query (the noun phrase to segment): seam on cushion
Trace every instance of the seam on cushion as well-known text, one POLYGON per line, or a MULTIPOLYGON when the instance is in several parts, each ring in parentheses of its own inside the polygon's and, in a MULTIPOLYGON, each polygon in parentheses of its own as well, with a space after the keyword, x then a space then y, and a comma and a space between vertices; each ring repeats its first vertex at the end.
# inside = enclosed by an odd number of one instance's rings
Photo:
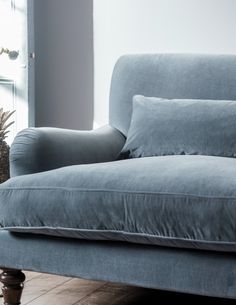
POLYGON ((181 196, 188 197, 218 199, 222 200, 227 199, 232 199, 236 200, 236 197, 224 196, 224 197, 205 195, 200 195, 181 193, 156 192, 142 191, 135 191, 108 189, 109 190, 101 189, 88 189, 64 187, 54 187, 50 188, 40 187, 27 187, 23 188, 19 187, 7 187, 1 188, 0 186, 0 192, 3 191, 9 190, 9 191, 13 190, 20 191, 52 191, 54 190, 72 192, 70 191, 77 192, 100 192, 109 193, 109 192, 122 194, 122 193, 126 194, 141 195, 158 195, 163 196, 167 195, 174 196, 181 196))
POLYGON ((164 236, 160 235, 156 235, 145 233, 139 233, 129 232, 121 230, 112 230, 80 229, 75 228, 53 227, 44 226, 40 227, 21 227, 17 226, 15 227, 5 227, 1 228, 2 230, 11 231, 24 231, 29 230, 27 231, 40 230, 63 231, 87 233, 107 233, 118 234, 126 236, 147 237, 155 239, 163 239, 173 241, 185 241, 192 242, 197 243, 195 242, 210 244, 223 244, 221 243, 232 245, 230 244, 235 244, 236 246, 236 241, 221 241, 205 240, 175 237, 164 236))

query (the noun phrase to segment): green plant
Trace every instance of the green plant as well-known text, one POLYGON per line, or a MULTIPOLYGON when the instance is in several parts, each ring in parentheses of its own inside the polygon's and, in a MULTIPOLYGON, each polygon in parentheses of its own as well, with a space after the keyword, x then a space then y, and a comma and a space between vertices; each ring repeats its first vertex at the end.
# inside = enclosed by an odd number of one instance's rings
POLYGON ((8 119, 12 116, 15 111, 8 111, 4 112, 2 107, 1 109, 0 107, 0 141, 4 141, 5 140, 7 136, 6 136, 9 132, 8 128, 15 122, 13 121, 7 124, 8 119))
POLYGON ((8 122, 9 118, 12 116, 15 111, 3 111, 3 108, 0 108, 0 183, 4 182, 5 181, 9 178, 9 150, 10 150, 9 146, 5 140, 7 137, 8 132, 9 134, 9 127, 15 122, 13 121, 9 123, 8 122))

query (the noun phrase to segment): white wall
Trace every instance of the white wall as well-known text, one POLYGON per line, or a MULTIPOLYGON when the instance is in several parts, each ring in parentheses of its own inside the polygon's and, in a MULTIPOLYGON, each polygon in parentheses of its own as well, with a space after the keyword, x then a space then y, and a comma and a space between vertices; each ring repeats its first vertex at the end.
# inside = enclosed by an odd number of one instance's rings
POLYGON ((93 0, 35 0, 35 50, 36 54, 35 65, 35 98, 36 120, 36 126, 51 126, 76 129, 91 129, 93 121, 93 0))
POLYGON ((94 77, 95 81, 95 97, 94 114, 95 126, 102 125, 108 121, 108 104, 110 80, 113 67, 118 57, 123 54, 128 53, 156 53, 160 52, 177 53, 229 53, 236 54, 236 0, 94 0, 94 35, 95 73, 94 77))

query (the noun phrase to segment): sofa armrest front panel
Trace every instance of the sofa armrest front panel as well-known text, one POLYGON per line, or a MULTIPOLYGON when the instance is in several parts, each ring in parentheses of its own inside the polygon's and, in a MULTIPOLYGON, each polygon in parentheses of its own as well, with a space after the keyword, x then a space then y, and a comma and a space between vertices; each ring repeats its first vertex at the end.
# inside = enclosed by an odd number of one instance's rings
POLYGON ((105 126, 96 130, 90 131, 79 131, 56 128, 28 128, 20 132, 15 138, 10 151, 10 167, 11 177, 45 171, 65 166, 80 164, 106 162, 115 160, 124 145, 125 139, 121 133, 115 129, 109 126, 105 126))

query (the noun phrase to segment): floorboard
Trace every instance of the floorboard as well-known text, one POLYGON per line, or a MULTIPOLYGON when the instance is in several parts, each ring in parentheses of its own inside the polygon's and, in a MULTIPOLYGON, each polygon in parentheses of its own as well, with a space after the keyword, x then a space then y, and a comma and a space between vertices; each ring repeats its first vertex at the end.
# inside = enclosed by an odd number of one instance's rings
MULTIPOLYGON (((41 274, 33 272, 25 272, 27 280, 26 279, 22 300, 22 305, 158 305, 192 304, 197 302, 212 305, 223 305, 236 304, 236 301, 190 295, 166 292, 129 286, 109 283, 96 281, 91 281, 45 274, 41 274)), ((0 297, 0 305, 3 305, 3 299, 0 297)))

